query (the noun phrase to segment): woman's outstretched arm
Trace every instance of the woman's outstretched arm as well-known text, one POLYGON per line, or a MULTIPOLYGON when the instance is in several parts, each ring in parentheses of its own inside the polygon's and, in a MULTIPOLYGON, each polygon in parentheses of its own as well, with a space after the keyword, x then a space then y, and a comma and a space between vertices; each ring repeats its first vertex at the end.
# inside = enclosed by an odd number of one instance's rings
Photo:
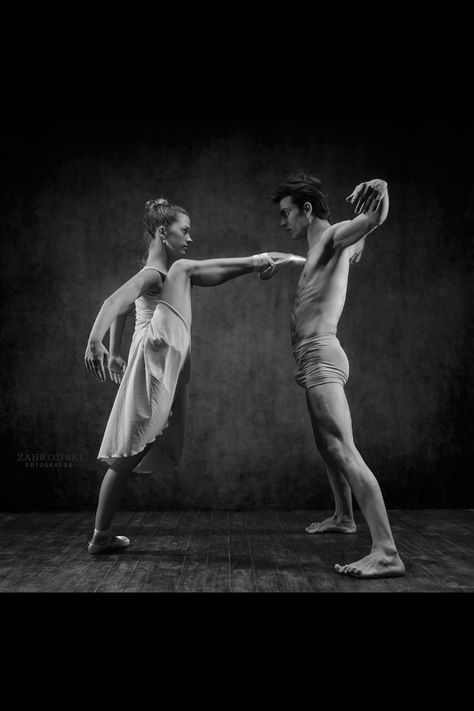
POLYGON ((236 258, 223 258, 195 261, 190 259, 187 270, 192 283, 198 286, 215 286, 226 282, 231 279, 254 271, 254 261, 252 256, 248 257, 236 258))
POLYGON ((191 277, 191 282, 198 286, 216 286, 238 276, 256 271, 265 278, 269 278, 284 264, 299 266, 303 266, 306 260, 302 257, 286 253, 270 252, 239 258, 222 258, 209 260, 195 261, 189 260, 188 271, 191 277))

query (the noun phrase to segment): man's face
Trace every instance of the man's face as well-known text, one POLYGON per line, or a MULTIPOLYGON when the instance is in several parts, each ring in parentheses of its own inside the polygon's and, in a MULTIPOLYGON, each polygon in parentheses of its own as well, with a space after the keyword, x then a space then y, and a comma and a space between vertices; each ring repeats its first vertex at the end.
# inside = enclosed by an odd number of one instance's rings
POLYGON ((296 240, 306 236, 309 222, 307 217, 303 211, 294 203, 291 196, 286 196, 279 202, 281 220, 280 221, 280 226, 286 230, 290 238, 296 240))

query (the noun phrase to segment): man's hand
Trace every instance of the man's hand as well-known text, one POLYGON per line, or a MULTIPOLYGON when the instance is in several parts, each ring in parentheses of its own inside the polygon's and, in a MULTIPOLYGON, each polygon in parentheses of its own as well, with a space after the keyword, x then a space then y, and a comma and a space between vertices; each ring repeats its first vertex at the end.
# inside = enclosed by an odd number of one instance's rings
POLYGON ((347 197, 346 201, 350 202, 354 207, 355 214, 366 213, 370 210, 376 212, 387 190, 387 182, 380 179, 374 179, 357 185, 352 194, 347 197))
POLYGON ((101 342, 93 340, 88 342, 84 358, 86 368, 90 374, 94 375, 100 382, 105 382, 106 378, 105 369, 106 368, 109 355, 107 350, 101 342))
POLYGON ((120 384, 127 365, 126 361, 120 356, 114 356, 110 355, 108 361, 108 372, 111 380, 117 384, 120 384))
POLYGON ((259 255, 256 255, 261 266, 258 271, 258 277, 263 280, 267 280, 273 277, 281 267, 291 266, 289 267, 303 267, 307 260, 303 257, 289 253, 274 252, 270 252, 259 255))

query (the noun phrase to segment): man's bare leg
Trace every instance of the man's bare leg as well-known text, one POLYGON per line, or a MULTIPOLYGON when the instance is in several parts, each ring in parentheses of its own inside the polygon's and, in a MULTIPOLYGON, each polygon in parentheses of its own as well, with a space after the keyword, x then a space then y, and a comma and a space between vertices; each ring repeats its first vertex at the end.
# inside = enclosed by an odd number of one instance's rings
POLYGON ((405 569, 396 549, 380 487, 375 477, 363 460, 354 443, 350 413, 343 387, 340 383, 329 383, 310 388, 307 392, 308 404, 316 440, 322 456, 328 467, 341 473, 347 481, 356 499, 367 522, 372 538, 372 549, 369 555, 349 565, 335 565, 337 572, 363 578, 380 577, 390 577, 402 575, 405 569))
POLYGON ((332 516, 320 522, 314 522, 305 528, 306 532, 311 534, 330 533, 339 533, 348 534, 355 533, 357 529, 353 516, 352 499, 352 492, 348 483, 344 477, 336 468, 331 465, 326 464, 326 470, 335 501, 335 512, 332 516))
MULTIPOLYGON (((351 489, 346 479, 337 468, 334 464, 325 462, 328 477, 333 494, 335 503, 335 511, 333 516, 320 522, 315 522, 306 527, 306 532, 311 534, 318 533, 355 533, 357 529, 353 516, 352 495, 351 489)), ((307 403, 313 426, 313 431, 317 448, 321 452, 324 448, 324 441, 313 421, 310 402, 308 398, 308 390, 307 392, 307 403)))

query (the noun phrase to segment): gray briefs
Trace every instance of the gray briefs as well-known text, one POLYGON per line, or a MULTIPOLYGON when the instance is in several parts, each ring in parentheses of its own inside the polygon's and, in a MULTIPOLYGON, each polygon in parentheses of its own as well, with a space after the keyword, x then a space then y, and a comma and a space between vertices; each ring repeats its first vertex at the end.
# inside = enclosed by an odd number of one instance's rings
POLYGON ((335 334, 326 333, 303 339, 293 346, 293 354, 297 363, 297 368, 295 374, 295 379, 298 384, 307 389, 317 385, 334 382, 345 385, 349 376, 349 361, 335 334))

